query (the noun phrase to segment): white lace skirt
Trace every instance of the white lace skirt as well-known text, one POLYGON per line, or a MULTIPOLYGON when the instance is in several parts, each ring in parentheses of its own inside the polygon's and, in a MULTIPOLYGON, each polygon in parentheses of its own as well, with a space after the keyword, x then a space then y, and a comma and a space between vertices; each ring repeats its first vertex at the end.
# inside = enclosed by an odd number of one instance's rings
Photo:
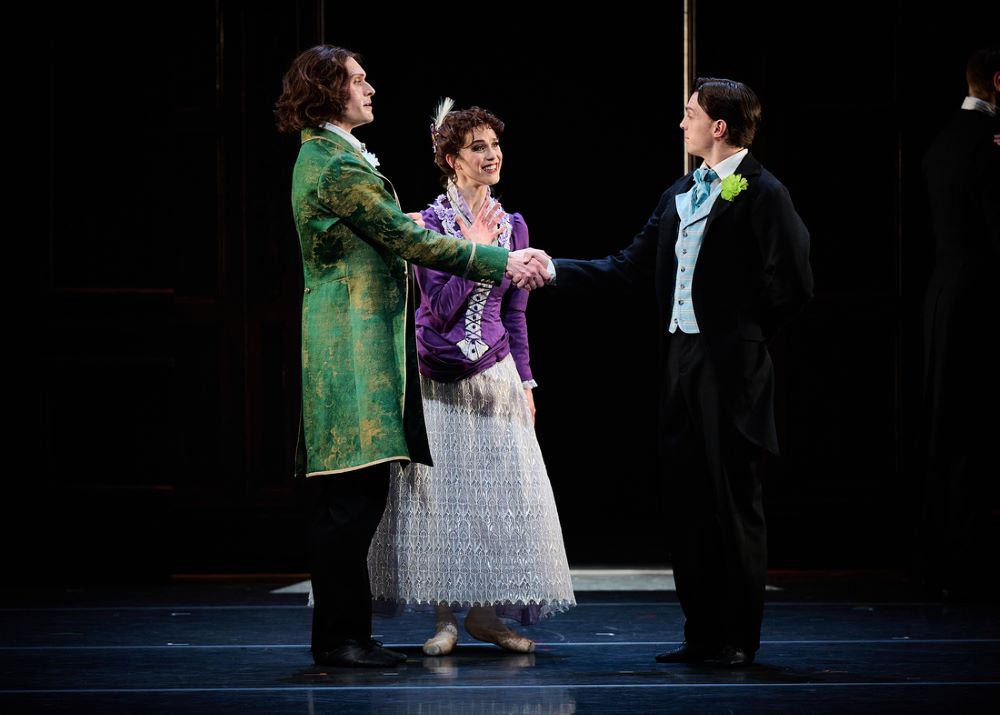
POLYGON ((376 613, 398 612, 399 608, 447 604, 458 610, 474 606, 495 606, 499 615, 527 624, 576 605, 557 510, 523 390, 513 359, 509 356, 487 370, 457 383, 442 383, 421 377, 425 421, 435 467, 411 464, 404 469, 393 468, 386 511, 371 544, 368 562, 376 613))

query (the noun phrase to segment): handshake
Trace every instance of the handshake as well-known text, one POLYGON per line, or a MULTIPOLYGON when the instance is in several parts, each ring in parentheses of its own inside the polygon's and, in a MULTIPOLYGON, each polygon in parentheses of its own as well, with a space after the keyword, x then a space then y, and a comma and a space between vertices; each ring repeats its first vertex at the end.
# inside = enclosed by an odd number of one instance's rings
MULTIPOLYGON (((517 287, 529 290, 542 287, 552 279, 548 271, 550 257, 542 250, 529 247, 509 253, 506 268, 506 274, 517 287)), ((500 221, 504 213, 498 202, 491 206, 489 201, 484 201, 473 224, 467 223, 461 214, 456 215, 456 220, 465 237, 476 243, 487 245, 493 244, 501 232, 500 221)), ((405 214, 424 229, 425 225, 422 215, 418 212, 405 214)))
POLYGON ((526 248, 509 253, 507 261, 506 274, 516 286, 530 291, 543 286, 551 280, 548 268, 551 259, 544 251, 534 248, 526 248))

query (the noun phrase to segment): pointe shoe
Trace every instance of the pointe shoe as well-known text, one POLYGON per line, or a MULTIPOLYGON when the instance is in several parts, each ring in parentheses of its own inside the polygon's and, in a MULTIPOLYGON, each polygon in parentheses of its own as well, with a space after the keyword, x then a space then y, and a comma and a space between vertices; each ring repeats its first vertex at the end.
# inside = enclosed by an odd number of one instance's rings
POLYGON ((437 626, 437 631, 434 636, 426 641, 422 649, 425 654, 432 656, 439 656, 448 655, 453 649, 458 639, 457 626, 453 623, 444 623, 437 626))
POLYGON ((535 651, 535 643, 531 640, 520 635, 499 623, 493 624, 482 624, 474 621, 470 623, 468 617, 465 622, 466 631, 474 638, 481 641, 492 643, 507 651, 523 653, 531 653, 535 651))

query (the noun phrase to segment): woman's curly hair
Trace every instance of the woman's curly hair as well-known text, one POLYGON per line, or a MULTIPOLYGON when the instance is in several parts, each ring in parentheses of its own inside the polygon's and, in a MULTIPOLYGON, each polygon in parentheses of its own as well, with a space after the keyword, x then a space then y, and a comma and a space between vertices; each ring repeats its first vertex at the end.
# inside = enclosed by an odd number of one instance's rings
POLYGON ((444 174, 443 183, 455 178, 455 171, 447 162, 447 155, 457 155, 467 142, 467 136, 480 127, 491 127, 499 139, 504 129, 504 123, 489 111, 476 106, 467 109, 449 112, 440 126, 432 129, 432 140, 435 162, 444 174))

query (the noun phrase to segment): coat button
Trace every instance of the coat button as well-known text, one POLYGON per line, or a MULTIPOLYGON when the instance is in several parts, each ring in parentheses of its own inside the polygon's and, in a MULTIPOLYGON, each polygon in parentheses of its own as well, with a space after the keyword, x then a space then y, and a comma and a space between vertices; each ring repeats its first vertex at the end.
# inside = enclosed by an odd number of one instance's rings
POLYGON ((304 293, 309 294, 307 293, 311 293, 311 288, 307 287, 305 288, 304 289, 304 293))

